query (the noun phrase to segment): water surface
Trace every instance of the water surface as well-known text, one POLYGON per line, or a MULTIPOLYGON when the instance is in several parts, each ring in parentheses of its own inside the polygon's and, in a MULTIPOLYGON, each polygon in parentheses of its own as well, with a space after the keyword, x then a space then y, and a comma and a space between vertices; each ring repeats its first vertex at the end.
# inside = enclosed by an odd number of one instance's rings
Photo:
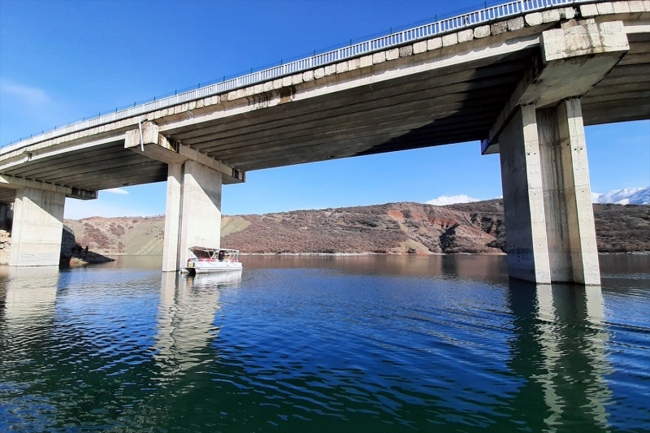
POLYGON ((508 280, 504 256, 387 257, 242 257, 245 269, 241 274, 185 276, 160 272, 160 258, 124 257, 112 264, 62 271, 2 268, 0 279, 0 431, 43 432, 137 431, 168 432, 472 432, 484 431, 561 432, 650 431, 650 256, 602 256, 603 289, 564 285, 536 285, 508 280))

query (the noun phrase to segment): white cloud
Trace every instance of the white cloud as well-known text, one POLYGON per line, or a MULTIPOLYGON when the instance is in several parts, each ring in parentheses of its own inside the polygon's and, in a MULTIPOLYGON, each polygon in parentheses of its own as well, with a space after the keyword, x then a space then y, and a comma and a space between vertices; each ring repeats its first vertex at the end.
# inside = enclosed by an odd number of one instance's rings
POLYGON ((441 196, 435 199, 430 200, 425 203, 438 206, 441 206, 459 203, 467 203, 479 201, 478 199, 473 198, 466 195, 457 195, 453 196, 441 196))
POLYGON ((115 194, 124 195, 128 195, 129 193, 128 191, 122 188, 112 188, 110 189, 106 189, 101 191, 104 192, 115 194))
POLYGON ((131 207, 128 205, 111 203, 104 199, 99 198, 95 200, 66 199, 64 211, 64 218, 69 219, 80 219, 98 216, 107 218, 116 217, 121 217, 152 216, 157 214, 139 208, 131 207))
POLYGON ((0 80, 0 94, 3 94, 9 97, 13 97, 29 106, 42 106, 52 101, 51 100, 48 94, 40 88, 27 86, 4 80, 0 80))

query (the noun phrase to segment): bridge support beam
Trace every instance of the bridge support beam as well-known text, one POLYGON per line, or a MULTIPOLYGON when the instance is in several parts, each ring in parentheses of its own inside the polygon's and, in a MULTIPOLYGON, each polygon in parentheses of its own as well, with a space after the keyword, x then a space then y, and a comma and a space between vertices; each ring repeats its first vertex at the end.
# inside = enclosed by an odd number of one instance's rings
POLYGON ((510 276, 521 279, 540 283, 563 282, 574 282, 589 285, 600 285, 600 276, 582 115, 579 99, 566 99, 553 108, 537 109, 532 105, 519 106, 499 136, 501 166, 507 236, 508 267, 510 276))
POLYGON ((21 187, 16 190, 16 198, 14 204, 12 234, 12 246, 9 261, 9 266, 58 266, 60 259, 64 210, 66 194, 64 192, 50 191, 28 187, 21 187))
POLYGON ((221 173, 192 160, 188 160, 181 164, 169 164, 168 173, 167 200, 163 260, 163 271, 175 271, 181 269, 185 264, 188 258, 188 248, 194 246, 203 246, 216 248, 220 247, 221 223, 221 211, 222 177, 221 173))

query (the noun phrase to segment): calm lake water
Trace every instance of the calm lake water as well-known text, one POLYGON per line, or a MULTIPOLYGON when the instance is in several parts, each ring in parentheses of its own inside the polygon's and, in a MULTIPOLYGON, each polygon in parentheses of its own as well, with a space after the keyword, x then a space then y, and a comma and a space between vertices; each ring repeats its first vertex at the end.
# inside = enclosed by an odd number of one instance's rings
POLYGON ((160 272, 160 258, 125 257, 112 264, 62 271, 0 268, 0 431, 41 432, 471 432, 650 432, 650 256, 602 256, 603 289, 566 285, 540 286, 507 280, 505 257, 477 256, 395 257, 243 257, 244 273, 227 276, 205 275, 191 277, 160 272))

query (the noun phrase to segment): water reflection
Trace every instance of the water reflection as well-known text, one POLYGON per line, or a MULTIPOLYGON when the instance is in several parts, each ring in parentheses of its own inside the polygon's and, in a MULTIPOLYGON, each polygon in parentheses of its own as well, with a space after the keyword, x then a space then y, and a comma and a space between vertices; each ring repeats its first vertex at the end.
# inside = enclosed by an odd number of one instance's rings
POLYGON ((212 361, 207 349, 219 330, 214 324, 215 313, 219 308, 220 288, 236 285, 241 281, 241 272, 201 275, 193 277, 169 272, 162 274, 160 302, 157 318, 157 334, 155 340, 155 360, 159 368, 161 382, 178 379, 190 370, 212 361))
POLYGON ((3 268, 0 278, 2 282, 4 298, 0 306, 3 306, 3 321, 9 333, 21 333, 27 328, 47 326, 51 323, 55 308, 55 304, 60 274, 57 267, 45 267, 43 268, 3 268))
POLYGON ((281 255, 269 255, 267 256, 243 256, 242 260, 245 269, 313 268, 330 268, 353 274, 405 276, 420 277, 435 277, 447 279, 466 279, 487 281, 493 283, 502 283, 504 278, 507 274, 507 266, 504 256, 499 255, 415 256, 387 255, 333 256, 303 256, 281 255))
POLYGON ((513 372, 525 380, 513 407, 517 408, 515 418, 519 418, 535 431, 555 431, 574 424, 585 431, 606 431, 608 427, 606 406, 613 396, 604 377, 612 371, 606 356, 606 347, 609 337, 603 322, 603 299, 600 287, 587 287, 562 284, 540 285, 510 280, 509 304, 514 314, 515 338, 512 344, 512 359, 507 363, 513 372), (541 411, 525 410, 532 405, 545 409, 541 411))

